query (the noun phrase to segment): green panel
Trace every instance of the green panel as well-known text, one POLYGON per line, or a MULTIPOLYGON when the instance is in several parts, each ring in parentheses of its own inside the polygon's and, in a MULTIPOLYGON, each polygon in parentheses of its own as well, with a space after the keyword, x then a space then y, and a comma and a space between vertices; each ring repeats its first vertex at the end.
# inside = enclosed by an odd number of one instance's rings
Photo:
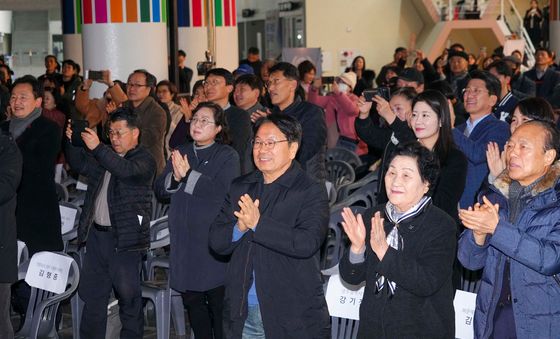
POLYGON ((223 17, 222 19, 223 14, 223 10, 222 3, 223 5, 223 0, 215 0, 215 25, 218 26, 222 26, 223 24, 223 17))
POLYGON ((168 23, 167 22, 167 1, 165 0, 161 0, 161 14, 162 22, 168 23))
POLYGON ((82 33, 81 28, 82 30, 82 21, 81 4, 82 0, 76 0, 75 2, 75 6, 76 16, 75 15, 76 32, 77 34, 81 34, 82 33))
POLYGON ((150 22, 150 1, 148 0, 140 0, 140 12, 141 22, 150 22))

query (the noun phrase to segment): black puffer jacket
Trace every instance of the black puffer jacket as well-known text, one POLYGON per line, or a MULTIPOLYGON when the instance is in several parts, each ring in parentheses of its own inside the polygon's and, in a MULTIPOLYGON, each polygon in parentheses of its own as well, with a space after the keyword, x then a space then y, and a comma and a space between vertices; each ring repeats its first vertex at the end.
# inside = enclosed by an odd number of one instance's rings
POLYGON ((106 169, 111 173, 108 189, 108 203, 111 223, 117 240, 117 251, 148 249, 149 243, 149 226, 151 215, 152 185, 156 172, 157 165, 152 155, 142 146, 138 146, 126 153, 124 157, 119 156, 109 146, 101 144, 90 152, 67 143, 66 150, 67 158, 72 168, 88 178, 88 188, 78 231, 78 239, 80 246, 85 244, 90 228, 93 224, 95 201, 101 187, 106 169))
POLYGON ((17 252, 16 229, 16 192, 21 178, 22 170, 22 157, 15 142, 9 136, 0 135, 0 266, 3 268, 0 271, 0 283, 11 283, 17 280, 17 252))
POLYGON ((277 107, 273 108, 273 113, 290 115, 298 120, 302 127, 302 141, 296 159, 310 176, 316 180, 323 181, 326 179, 326 171, 325 162, 327 139, 327 130, 324 111, 320 107, 296 98, 294 102, 282 111, 277 107))

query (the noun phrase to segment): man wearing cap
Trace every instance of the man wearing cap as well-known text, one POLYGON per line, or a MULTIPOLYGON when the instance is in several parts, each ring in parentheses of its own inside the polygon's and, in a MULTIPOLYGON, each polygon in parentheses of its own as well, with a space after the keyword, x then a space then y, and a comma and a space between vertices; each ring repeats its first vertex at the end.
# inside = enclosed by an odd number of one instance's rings
POLYGON ((512 70, 513 75, 512 75, 510 83, 511 89, 514 95, 521 99, 528 97, 536 96, 536 86, 533 80, 529 79, 526 75, 521 72, 521 60, 513 55, 509 55, 511 56, 506 56, 503 60, 509 65, 512 70))
POLYGON ((410 67, 404 69, 402 73, 398 76, 397 85, 398 88, 406 87, 410 87, 414 89, 419 94, 424 91, 424 77, 422 73, 415 68, 410 67))
POLYGON ((260 70, 262 66, 262 62, 260 56, 260 50, 256 47, 250 47, 248 50, 247 58, 240 61, 239 65, 247 64, 248 65, 252 67, 254 71, 253 74, 260 74, 260 70))
POLYGON ((553 62, 552 53, 549 49, 540 46, 535 53, 535 66, 529 71, 525 72, 525 76, 534 81, 536 85, 536 96, 541 97, 549 101, 550 101, 555 87, 560 83, 560 72, 558 72, 551 66, 553 62))
POLYGON ((254 69, 248 64, 241 64, 233 73, 234 79, 236 79, 243 75, 247 74, 251 74, 254 75, 254 69))
POLYGON ((456 94, 456 97, 461 98, 463 89, 466 87, 469 80, 468 71, 469 64, 468 63, 468 54, 463 51, 454 50, 450 50, 448 55, 449 71, 449 75, 447 76, 447 80, 456 94))

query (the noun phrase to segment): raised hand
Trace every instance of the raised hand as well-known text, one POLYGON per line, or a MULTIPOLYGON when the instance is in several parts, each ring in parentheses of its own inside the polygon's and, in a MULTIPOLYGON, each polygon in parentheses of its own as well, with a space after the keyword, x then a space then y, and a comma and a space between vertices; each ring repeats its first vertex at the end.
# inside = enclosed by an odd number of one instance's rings
MULTIPOLYGON (((84 132, 81 133, 81 137, 83 140, 87 148, 91 150, 95 149, 100 143, 99 137, 98 137, 96 132, 93 130, 89 128, 85 128, 84 132)), ((71 135, 73 133, 70 133, 70 137, 71 135)))
POLYGON ((370 234, 370 245, 373 251, 377 256, 380 261, 382 260, 389 246, 386 239, 386 234, 384 230, 383 223, 384 219, 380 217, 381 215, 379 211, 374 214, 371 220, 371 224, 372 226, 370 234))
POLYGON ((364 119, 369 116, 371 108, 373 103, 372 102, 368 102, 366 101, 364 96, 361 96, 359 99, 357 104, 360 112, 359 114, 359 118, 364 119))
POLYGON ((487 146, 486 154, 487 162, 490 172, 493 177, 496 177, 503 172, 506 167, 505 158, 505 152, 500 152, 498 144, 494 142, 489 142, 487 146))
POLYGON ((239 208, 240 206, 240 211, 234 211, 234 215, 238 218, 238 224, 241 230, 242 225, 248 228, 253 229, 256 227, 260 219, 259 202, 257 198, 254 202, 248 194, 243 194, 238 202, 239 208))
POLYGON ((354 215, 351 209, 346 207, 341 212, 343 218, 342 225, 346 234, 349 238, 351 242, 351 251, 354 253, 362 253, 365 249, 365 245, 366 231, 362 216, 361 214, 354 215))
POLYGON ((172 164, 173 168, 173 174, 174 178, 176 181, 180 181, 185 177, 187 173, 190 168, 190 165, 188 161, 187 155, 181 155, 181 154, 178 150, 174 150, 171 155, 172 164))

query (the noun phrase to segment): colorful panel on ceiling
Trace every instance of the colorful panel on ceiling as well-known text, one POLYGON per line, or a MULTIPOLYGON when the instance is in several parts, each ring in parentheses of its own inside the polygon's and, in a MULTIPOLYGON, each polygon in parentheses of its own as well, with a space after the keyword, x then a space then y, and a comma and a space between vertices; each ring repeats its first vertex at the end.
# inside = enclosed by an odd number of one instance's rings
POLYGON ((224 26, 236 26, 236 0, 177 0, 178 18, 178 27, 206 27, 208 24, 208 17, 211 9, 213 8, 215 15, 215 25, 219 27, 224 26))
POLYGON ((62 12, 63 16, 62 25, 63 34, 81 34, 82 16, 82 0, 62 0, 61 4, 62 6, 62 12))

